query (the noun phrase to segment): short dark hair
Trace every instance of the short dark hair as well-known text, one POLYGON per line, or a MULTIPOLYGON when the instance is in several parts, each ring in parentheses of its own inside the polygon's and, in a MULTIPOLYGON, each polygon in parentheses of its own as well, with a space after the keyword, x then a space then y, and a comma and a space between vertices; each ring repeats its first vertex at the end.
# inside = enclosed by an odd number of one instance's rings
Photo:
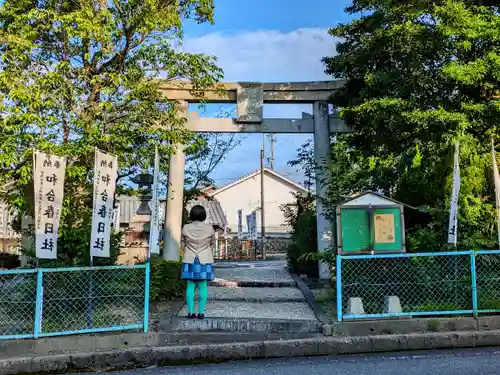
POLYGON ((198 221, 202 222, 206 220, 207 216, 207 215, 206 211, 204 207, 200 205, 194 205, 191 209, 189 215, 190 220, 193 221, 198 221))

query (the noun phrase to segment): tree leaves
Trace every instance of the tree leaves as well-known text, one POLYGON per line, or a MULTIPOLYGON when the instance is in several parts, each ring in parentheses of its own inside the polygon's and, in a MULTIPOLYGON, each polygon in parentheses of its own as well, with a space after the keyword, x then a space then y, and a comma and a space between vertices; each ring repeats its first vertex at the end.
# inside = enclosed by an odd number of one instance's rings
POLYGON ((345 122, 356 131, 338 138, 357 160, 354 164, 337 152, 334 143, 332 169, 338 173, 332 175, 329 185, 334 191, 339 185, 380 189, 384 193, 413 206, 425 208, 427 217, 409 218, 408 224, 411 247, 423 249, 435 245, 436 237, 444 244, 451 187, 451 150, 454 143, 460 140, 462 179, 459 218, 459 240, 466 247, 492 247, 494 217, 491 180, 490 136, 498 140, 499 98, 497 94, 500 88, 500 19, 497 2, 477 2, 454 0, 431 1, 357 0, 346 11, 360 17, 351 23, 332 28, 329 34, 340 39, 336 47, 337 55, 323 58, 327 72, 335 78, 346 80, 346 86, 332 96, 332 103, 340 109, 345 122), (431 236, 419 236, 421 230, 434 231, 431 236), (358 169, 362 171, 353 181, 352 174, 358 169))
POLYGON ((0 197, 17 206, 21 211, 30 210, 30 203, 24 198, 24 192, 31 179, 33 149, 68 156, 65 196, 75 198, 66 201, 63 218, 89 210, 91 197, 89 193, 93 167, 93 147, 118 156, 120 162, 119 183, 126 183, 126 178, 152 162, 155 146, 159 149, 164 164, 169 157, 174 143, 195 143, 196 137, 184 129, 177 103, 164 97, 160 89, 162 80, 177 79, 191 80, 199 91, 213 86, 222 76, 222 72, 216 65, 213 57, 179 51, 173 47, 181 42, 182 21, 192 17, 200 22, 213 22, 213 2, 209 0, 164 1, 160 0, 135 1, 116 0, 105 2, 98 0, 73 0, 33 2, 28 0, 5 0, 0 9, 0 183, 16 181, 9 191, 0 197))

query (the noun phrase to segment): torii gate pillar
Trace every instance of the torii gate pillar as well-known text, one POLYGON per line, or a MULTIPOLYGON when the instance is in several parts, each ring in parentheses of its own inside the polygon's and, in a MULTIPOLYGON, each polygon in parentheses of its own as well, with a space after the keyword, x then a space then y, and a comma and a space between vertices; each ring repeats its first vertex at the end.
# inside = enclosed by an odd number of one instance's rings
MULTIPOLYGON (((328 103, 324 101, 318 101, 313 103, 314 133, 314 155, 316 167, 315 176, 316 200, 317 245, 318 247, 318 252, 325 252, 333 245, 332 238, 332 233, 336 233, 333 229, 332 225, 325 216, 325 209, 323 206, 323 199, 326 198, 327 187, 322 182, 323 178, 321 171, 324 170, 320 167, 327 165, 331 159, 330 138, 329 122, 328 103)), ((327 280, 331 278, 328 265, 323 262, 319 262, 319 277, 323 280, 327 280)))

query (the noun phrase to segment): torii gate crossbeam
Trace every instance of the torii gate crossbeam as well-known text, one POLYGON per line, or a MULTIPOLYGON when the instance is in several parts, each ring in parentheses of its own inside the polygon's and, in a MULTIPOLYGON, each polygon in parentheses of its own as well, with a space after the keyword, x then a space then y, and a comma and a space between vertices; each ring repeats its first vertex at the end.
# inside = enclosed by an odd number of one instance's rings
MULTIPOLYGON (((195 132, 256 133, 313 133, 315 161, 318 167, 330 161, 330 134, 350 131, 338 116, 328 114, 328 100, 333 91, 342 87, 344 81, 281 83, 223 83, 217 88, 198 93, 189 83, 177 81, 163 83, 160 90, 168 100, 177 100, 182 103, 186 118, 186 128, 195 132), (201 118, 195 113, 187 113, 188 103, 198 103, 202 101, 212 103, 237 103, 237 119, 217 118, 201 118), (263 119, 263 107, 264 103, 281 104, 313 104, 313 114, 303 114, 302 119, 263 119)), ((169 167, 169 189, 166 206, 163 257, 168 260, 179 260, 182 218, 185 159, 182 146, 176 145, 176 151, 171 157, 169 167)), ((326 251, 331 245, 334 231, 324 214, 324 209, 320 199, 326 195, 326 187, 321 184, 321 176, 316 173, 316 211, 318 251, 326 251)), ((320 279, 329 279, 330 275, 327 264, 320 263, 320 279)))

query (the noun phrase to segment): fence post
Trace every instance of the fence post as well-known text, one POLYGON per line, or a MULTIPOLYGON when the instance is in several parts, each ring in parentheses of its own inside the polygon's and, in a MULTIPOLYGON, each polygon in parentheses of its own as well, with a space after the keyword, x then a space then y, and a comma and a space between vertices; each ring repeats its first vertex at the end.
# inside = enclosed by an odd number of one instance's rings
POLYGON ((150 287, 151 265, 151 261, 149 258, 146 263, 145 274, 144 300, 144 314, 143 323, 144 327, 143 328, 145 333, 149 332, 148 331, 149 319, 149 311, 150 291, 150 287))
POLYGON ((472 302, 473 315, 478 317, 478 306, 477 285, 476 260, 476 254, 474 250, 471 250, 471 282, 472 302))
POLYGON ((42 316, 43 312, 43 270, 38 267, 36 277, 36 294, 35 309, 34 326, 33 330, 34 338, 38 338, 41 331, 43 318, 42 316))
POLYGON ((342 293, 342 272, 341 268, 342 264, 342 256, 337 254, 336 259, 336 287, 337 309, 337 319, 340 323, 341 322, 343 318, 343 314, 342 293))

